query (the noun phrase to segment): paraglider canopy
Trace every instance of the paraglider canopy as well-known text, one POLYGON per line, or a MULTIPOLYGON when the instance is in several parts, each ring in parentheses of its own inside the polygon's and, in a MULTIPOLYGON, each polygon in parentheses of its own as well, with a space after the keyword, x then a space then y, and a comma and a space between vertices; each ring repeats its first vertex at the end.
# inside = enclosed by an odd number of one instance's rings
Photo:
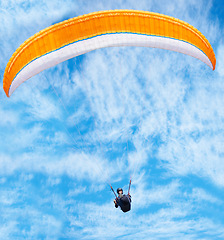
POLYGON ((111 10, 92 13, 67 20, 51 26, 43 30, 26 40, 15 52, 10 59, 5 70, 3 82, 3 87, 6 94, 9 97, 19 85, 36 74, 61 62, 96 49, 107 47, 122 46, 137 46, 159 48, 175 51, 189 55, 199 59, 205 63, 214 70, 216 63, 215 55, 209 42, 197 29, 185 22, 166 15, 142 11, 130 10, 111 10))

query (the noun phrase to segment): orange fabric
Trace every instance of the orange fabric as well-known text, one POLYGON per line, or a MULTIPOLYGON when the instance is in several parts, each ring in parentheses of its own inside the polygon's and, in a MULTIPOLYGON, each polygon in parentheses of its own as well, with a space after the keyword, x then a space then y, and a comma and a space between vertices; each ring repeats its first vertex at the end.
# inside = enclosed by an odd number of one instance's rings
POLYGON ((171 17, 162 14, 131 10, 110 10, 112 11, 107 11, 92 13, 67 20, 51 26, 43 30, 26 40, 16 51, 12 56, 7 65, 6 68, 3 81, 3 87, 7 96, 12 81, 20 70, 32 61, 43 55, 51 52, 71 43, 103 34, 110 33, 126 32, 168 37, 184 41, 190 43, 203 51, 208 57, 212 63, 214 71, 216 62, 215 55, 211 46, 207 39, 196 29, 187 23, 171 17))

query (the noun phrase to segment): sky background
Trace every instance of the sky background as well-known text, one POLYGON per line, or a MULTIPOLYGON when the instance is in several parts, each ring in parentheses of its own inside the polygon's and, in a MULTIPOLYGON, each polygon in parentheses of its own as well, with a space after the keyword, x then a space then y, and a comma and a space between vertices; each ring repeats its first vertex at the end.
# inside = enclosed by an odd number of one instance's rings
POLYGON ((94 1, 62 0, 0 0, 0 74, 2 82, 5 67, 12 54, 25 40, 39 31, 51 25, 70 18, 96 11, 115 9, 134 9, 162 13, 185 21, 197 28, 210 42, 216 55, 217 63, 215 72, 197 59, 179 53, 158 49, 127 47, 100 49, 64 62, 33 77, 21 86, 8 99, 1 88, 0 97, 0 239, 153 239, 220 239, 224 239, 224 114, 224 43, 223 38, 224 4, 222 0, 207 1, 197 0, 132 0, 122 1, 102 0, 94 1), (113 202, 114 196, 108 184, 112 184, 115 190, 121 186, 127 193, 129 178, 132 177, 132 210, 126 213, 114 208, 113 202))

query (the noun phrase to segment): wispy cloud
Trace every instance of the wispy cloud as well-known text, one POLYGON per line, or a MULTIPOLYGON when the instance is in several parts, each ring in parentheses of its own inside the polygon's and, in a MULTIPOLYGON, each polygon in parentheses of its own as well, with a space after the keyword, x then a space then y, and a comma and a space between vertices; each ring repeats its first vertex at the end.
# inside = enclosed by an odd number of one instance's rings
POLYGON ((216 70, 222 79, 224 76, 224 68, 223 63, 224 65, 224 47, 223 43, 220 43, 217 53, 217 66, 216 70))
POLYGON ((29 2, 23 1, 1 1, 0 6, 1 31, 0 46, 2 61, 0 68, 1 76, 11 55, 23 41, 38 31, 52 24, 68 18, 95 11, 121 8, 153 11, 177 17, 197 27, 209 40, 217 51, 217 70, 213 72, 196 59, 180 54, 157 49, 131 48, 114 48, 98 50, 61 64, 38 75, 24 83, 8 100, 1 91, 0 124, 0 214, 0 239, 14 239, 19 236, 29 239, 57 239, 61 238, 74 239, 104 239, 108 238, 131 239, 170 239, 224 239, 223 218, 216 212, 223 212, 221 190, 224 184, 223 145, 224 105, 223 60, 223 45, 216 40, 221 31, 211 17, 212 1, 197 1, 145 1, 137 2, 133 0, 116 2, 112 1, 33 1, 29 2), (133 176, 132 195, 132 209, 127 215, 113 207, 113 194, 106 187, 107 181, 127 191, 129 175, 133 176))

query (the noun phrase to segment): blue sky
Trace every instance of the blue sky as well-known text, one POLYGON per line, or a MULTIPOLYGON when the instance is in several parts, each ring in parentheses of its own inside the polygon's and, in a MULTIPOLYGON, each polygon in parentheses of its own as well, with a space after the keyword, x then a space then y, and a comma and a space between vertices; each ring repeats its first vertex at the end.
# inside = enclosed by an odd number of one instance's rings
POLYGON ((35 76, 19 87, 9 99, 1 89, 0 95, 0 239, 127 239, 224 239, 224 209, 223 205, 224 193, 224 81, 223 1, 178 0, 118 1, 97 1, 1 0, 0 5, 0 45, 1 59, 0 72, 2 80, 7 62, 16 49, 28 38, 37 32, 53 24, 69 18, 96 11, 114 9, 134 9, 162 13, 184 20, 195 27, 204 34, 211 44, 216 55, 217 63, 215 72, 197 59, 178 53, 157 49, 127 47, 102 49, 88 53, 62 63, 35 76), (130 175, 133 182, 131 191, 133 203, 131 211, 125 214, 114 208, 113 195, 107 183, 112 183, 114 188, 121 187, 127 192, 130 175))

